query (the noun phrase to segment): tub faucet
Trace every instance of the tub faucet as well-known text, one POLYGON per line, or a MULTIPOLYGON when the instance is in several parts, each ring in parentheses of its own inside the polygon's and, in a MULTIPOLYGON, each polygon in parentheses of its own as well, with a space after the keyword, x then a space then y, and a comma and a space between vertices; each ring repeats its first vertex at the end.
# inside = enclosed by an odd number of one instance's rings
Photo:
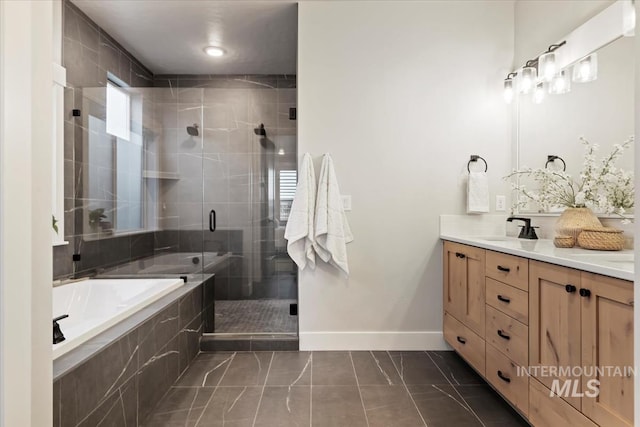
POLYGON ((521 230, 518 238, 537 240, 538 238, 535 231, 535 227, 531 226, 531 219, 527 218, 517 217, 509 217, 506 221, 511 222, 514 220, 524 221, 524 226, 521 226, 521 230))
POLYGON ((57 344, 65 340, 64 334, 62 332, 59 323, 58 325, 58 321, 69 317, 69 315, 68 314, 64 314, 53 319, 53 344, 57 344))

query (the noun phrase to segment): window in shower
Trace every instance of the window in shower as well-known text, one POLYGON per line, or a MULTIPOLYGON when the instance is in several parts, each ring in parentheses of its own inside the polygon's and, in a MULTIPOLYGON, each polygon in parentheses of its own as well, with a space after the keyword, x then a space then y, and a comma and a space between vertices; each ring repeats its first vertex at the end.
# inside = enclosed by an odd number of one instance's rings
POLYGON ((136 232, 145 228, 145 194, 143 178, 143 161, 144 153, 142 117, 143 98, 133 89, 124 87, 110 80, 104 88, 83 88, 84 106, 88 128, 85 176, 86 202, 84 220, 85 234, 98 238, 114 234, 136 232))
POLYGON ((286 222, 290 214, 291 206, 295 195, 297 178, 297 170, 280 170, 279 175, 279 184, 278 191, 280 209, 279 210, 279 220, 282 222, 286 222))

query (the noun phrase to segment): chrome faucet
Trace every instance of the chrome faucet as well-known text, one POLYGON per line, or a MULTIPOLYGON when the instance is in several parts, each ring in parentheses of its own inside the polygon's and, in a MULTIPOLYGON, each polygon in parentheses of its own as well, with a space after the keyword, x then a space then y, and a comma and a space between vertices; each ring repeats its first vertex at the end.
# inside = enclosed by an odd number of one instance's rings
POLYGON ((509 217, 506 221, 511 222, 514 220, 524 221, 524 226, 520 226, 521 230, 518 237, 519 238, 534 240, 538 239, 537 234, 536 236, 535 228, 539 228, 537 227, 531 226, 531 219, 527 218, 517 217, 509 217))

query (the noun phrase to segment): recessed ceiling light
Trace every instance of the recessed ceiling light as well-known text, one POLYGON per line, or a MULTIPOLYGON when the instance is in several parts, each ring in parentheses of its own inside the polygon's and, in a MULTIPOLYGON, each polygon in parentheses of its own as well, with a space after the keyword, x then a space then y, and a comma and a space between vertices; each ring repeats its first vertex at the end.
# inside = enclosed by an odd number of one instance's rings
POLYGON ((209 46, 204 48, 205 53, 210 56, 217 57, 223 56, 225 54, 225 50, 219 47, 215 46, 209 46))

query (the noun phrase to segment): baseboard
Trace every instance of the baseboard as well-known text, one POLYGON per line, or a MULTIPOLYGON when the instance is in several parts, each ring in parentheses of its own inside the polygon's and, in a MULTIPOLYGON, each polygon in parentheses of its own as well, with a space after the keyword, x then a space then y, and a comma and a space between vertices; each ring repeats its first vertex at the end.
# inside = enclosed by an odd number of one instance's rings
POLYGON ((380 350, 403 351, 438 350, 448 350, 452 349, 444 342, 442 331, 404 332, 301 332, 299 334, 299 347, 301 351, 358 350, 380 350))

